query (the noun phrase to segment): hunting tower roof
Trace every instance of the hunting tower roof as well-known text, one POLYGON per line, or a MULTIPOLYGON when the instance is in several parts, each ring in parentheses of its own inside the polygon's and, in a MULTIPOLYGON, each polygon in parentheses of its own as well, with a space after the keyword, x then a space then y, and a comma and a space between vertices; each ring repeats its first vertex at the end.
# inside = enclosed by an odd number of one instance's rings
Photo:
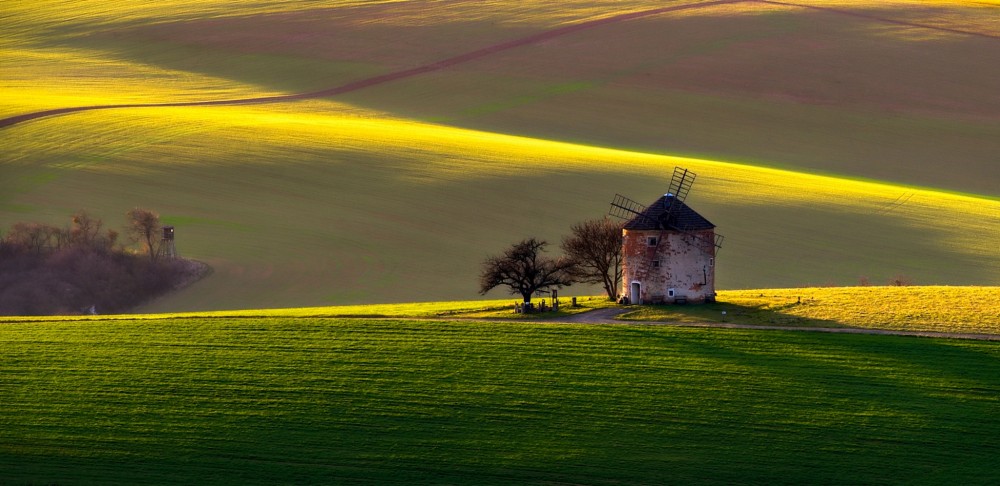
POLYGON ((682 201, 676 200, 673 195, 668 194, 663 196, 625 224, 623 229, 632 230, 659 230, 664 229, 669 230, 693 231, 716 228, 713 224, 688 206, 682 201), (677 205, 672 210, 671 205, 677 205))

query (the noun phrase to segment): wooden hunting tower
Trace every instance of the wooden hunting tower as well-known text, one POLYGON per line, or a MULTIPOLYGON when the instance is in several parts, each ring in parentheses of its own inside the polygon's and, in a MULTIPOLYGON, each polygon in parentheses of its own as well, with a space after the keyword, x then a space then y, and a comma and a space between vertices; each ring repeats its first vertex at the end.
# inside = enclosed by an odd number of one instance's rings
POLYGON ((158 251, 159 256, 171 259, 177 258, 177 253, 174 241, 174 226, 163 226, 162 230, 163 232, 163 236, 158 251))
POLYGON ((647 207, 618 194, 612 203, 611 215, 629 220, 623 225, 623 269, 622 292, 623 299, 632 304, 669 303, 698 303, 715 301, 715 257, 724 237, 715 233, 716 226, 685 204, 684 200, 696 176, 685 169, 676 168, 668 193, 647 207))

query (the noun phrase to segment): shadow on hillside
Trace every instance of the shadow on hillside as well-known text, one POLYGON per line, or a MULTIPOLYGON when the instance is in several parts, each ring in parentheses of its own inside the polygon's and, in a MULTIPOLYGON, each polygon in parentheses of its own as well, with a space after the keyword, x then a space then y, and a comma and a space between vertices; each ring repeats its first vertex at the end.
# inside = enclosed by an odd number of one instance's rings
POLYGON ((635 306, 635 310, 630 311, 620 316, 619 319, 634 321, 663 321, 701 323, 725 323, 764 326, 835 328, 851 327, 834 320, 809 317, 794 314, 795 310, 809 304, 808 299, 802 300, 797 299, 784 303, 738 304, 726 302, 718 302, 702 304, 670 305, 651 305, 635 306))

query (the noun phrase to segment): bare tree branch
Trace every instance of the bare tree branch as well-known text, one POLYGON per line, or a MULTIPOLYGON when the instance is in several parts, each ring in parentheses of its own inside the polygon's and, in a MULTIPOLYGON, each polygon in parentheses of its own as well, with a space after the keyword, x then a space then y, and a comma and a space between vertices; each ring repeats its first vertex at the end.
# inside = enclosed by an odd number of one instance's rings
POLYGON ((531 301, 531 295, 537 291, 571 285, 572 279, 567 272, 572 263, 565 259, 553 259, 541 255, 547 242, 530 238, 510 246, 502 255, 488 257, 483 263, 483 269, 480 276, 480 294, 484 294, 499 286, 507 286, 512 294, 520 294, 526 303, 531 301))
POLYGON ((126 213, 128 226, 127 229, 129 235, 135 242, 140 243, 149 256, 151 261, 156 259, 159 240, 158 238, 161 227, 159 217, 155 212, 136 207, 126 213))
POLYGON ((576 281, 587 283, 602 284, 608 298, 615 301, 622 276, 622 226, 618 223, 606 218, 585 221, 571 226, 572 235, 563 238, 561 247, 573 264, 569 272, 576 281))

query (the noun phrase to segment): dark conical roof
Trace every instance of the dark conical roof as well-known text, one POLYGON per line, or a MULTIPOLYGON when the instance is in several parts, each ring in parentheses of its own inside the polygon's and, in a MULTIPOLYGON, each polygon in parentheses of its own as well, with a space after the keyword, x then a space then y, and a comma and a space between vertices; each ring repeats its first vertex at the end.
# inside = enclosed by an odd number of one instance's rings
POLYGON ((673 195, 668 194, 662 197, 648 207, 641 213, 626 223, 623 227, 628 230, 658 230, 662 229, 688 231, 711 229, 716 228, 713 224, 688 206, 682 201, 675 200, 673 195), (677 205, 671 210, 671 205, 677 205))

